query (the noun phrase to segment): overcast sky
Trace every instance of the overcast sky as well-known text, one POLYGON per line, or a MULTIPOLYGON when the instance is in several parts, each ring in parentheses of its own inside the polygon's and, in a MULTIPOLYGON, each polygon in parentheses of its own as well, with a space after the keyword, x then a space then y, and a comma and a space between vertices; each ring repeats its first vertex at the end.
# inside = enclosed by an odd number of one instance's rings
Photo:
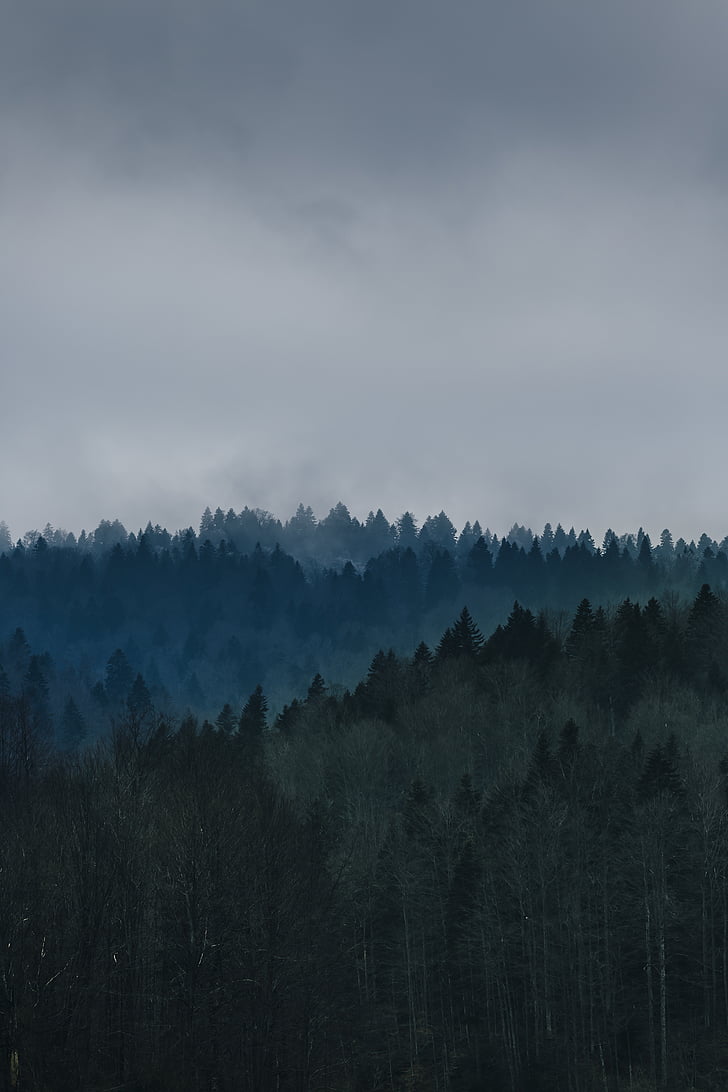
POLYGON ((77 531, 117 517, 132 530, 151 520, 175 528, 198 523, 202 508, 260 506, 286 519, 301 500, 322 516, 341 498, 358 517, 381 506, 391 521, 409 508, 421 519, 444 508, 458 526, 474 518, 503 534, 516 521, 540 529, 546 520, 602 531, 671 528, 676 537, 728 533, 728 4, 712 0, 237 0, 0 0, 0 514, 16 536, 47 523, 77 531))

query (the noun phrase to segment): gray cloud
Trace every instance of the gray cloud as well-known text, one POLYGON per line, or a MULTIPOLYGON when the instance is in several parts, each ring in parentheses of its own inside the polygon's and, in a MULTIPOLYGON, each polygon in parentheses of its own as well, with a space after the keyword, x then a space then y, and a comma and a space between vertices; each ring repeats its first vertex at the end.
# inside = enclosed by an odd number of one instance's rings
POLYGON ((286 516, 303 499, 322 514, 341 497, 360 515, 381 504, 392 519, 407 507, 423 516, 444 507, 456 521, 477 518, 502 532, 513 522, 571 521, 580 526, 725 533, 718 501, 722 489, 726 254, 726 8, 706 3, 496 3, 373 2, 159 3, 26 0, 6 5, 0 45, 0 350, 0 455, 5 466, 0 512, 15 534, 48 521, 75 529, 118 516, 132 528, 150 519, 178 527, 196 521, 203 506, 258 504, 286 516))
POLYGON ((190 3, 168 0, 151 5, 133 0, 14 2, 6 13, 0 55, 0 89, 5 108, 56 132, 56 141, 89 142, 115 170, 173 159, 178 163, 215 154, 255 175, 278 164, 315 178, 322 168, 373 175, 384 169, 408 178, 414 170, 459 178, 466 163, 496 162, 503 145, 558 141, 610 146, 632 140, 639 148, 650 142, 672 154, 723 145, 726 89, 723 59, 728 15, 721 4, 618 0, 598 7, 560 0, 523 0, 502 4, 461 0, 449 6, 430 0, 392 0, 363 4, 355 0, 329 0, 190 3))

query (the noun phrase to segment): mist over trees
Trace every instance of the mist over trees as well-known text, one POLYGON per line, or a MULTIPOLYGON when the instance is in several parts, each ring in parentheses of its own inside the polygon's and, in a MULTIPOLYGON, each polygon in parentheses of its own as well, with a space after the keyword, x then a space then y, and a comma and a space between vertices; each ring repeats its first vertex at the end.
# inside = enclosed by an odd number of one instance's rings
POLYGON ((66 703, 71 699, 94 735, 125 700, 137 674, 156 708, 182 715, 186 711, 214 719, 226 703, 239 709, 259 684, 276 710, 302 690, 317 672, 341 686, 354 686, 380 645, 403 653, 420 642, 436 643, 448 621, 465 602, 486 631, 505 621, 515 599, 535 610, 572 611, 583 596, 607 605, 662 592, 690 598, 704 582, 720 592, 728 579, 727 547, 703 534, 697 543, 674 542, 666 529, 655 547, 644 533, 618 535, 609 530, 598 548, 589 533, 547 524, 540 536, 517 524, 502 538, 470 521, 458 532, 444 512, 426 518, 420 527, 409 511, 391 524, 379 509, 361 522, 340 502, 320 521, 303 503, 285 523, 259 509, 204 511, 198 533, 191 528, 173 533, 153 525, 129 534, 119 521, 103 521, 94 531, 75 536, 51 527, 29 532, 13 546, 5 524, 0 527, 0 642, 20 628, 36 653, 48 657, 44 669, 49 718, 58 732, 66 703), (127 665, 123 681, 106 679, 109 662, 122 652, 127 665))
POLYGON ((457 532, 443 512, 419 525, 408 512, 392 525, 378 512, 361 525, 340 504, 320 523, 304 506, 284 525, 266 513, 204 514, 200 534, 149 527, 137 536, 111 522, 77 540, 48 528, 0 551, 0 991, 0 1089, 268 1090, 518 1092, 725 1089, 728 1053, 728 611, 725 543, 607 534, 598 547, 587 532, 515 528, 500 540, 474 523, 457 532))

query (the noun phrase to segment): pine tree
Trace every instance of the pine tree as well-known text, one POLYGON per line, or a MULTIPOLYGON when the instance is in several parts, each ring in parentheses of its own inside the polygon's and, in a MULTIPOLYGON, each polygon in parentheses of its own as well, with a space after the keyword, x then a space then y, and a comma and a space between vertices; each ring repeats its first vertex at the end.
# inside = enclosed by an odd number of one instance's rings
POLYGON ((204 511, 200 521, 199 536, 201 540, 208 538, 210 534, 214 529, 214 523, 212 513, 208 505, 204 511))
POLYGON ((457 655, 458 647, 456 639, 454 635, 452 627, 447 627, 441 636, 435 651, 435 656, 438 661, 442 661, 453 656, 457 655))
POLYGON ((290 735, 294 732, 300 717, 302 710, 302 704, 295 697, 290 704, 286 704, 276 718, 275 723, 275 727, 282 735, 286 736, 290 735))
POLYGON ((225 736, 230 736, 235 731, 236 723, 236 719, 235 714, 232 710, 232 706, 227 700, 215 718, 215 724, 217 731, 221 733, 225 736))
POLYGON ((417 696, 421 696, 426 693, 430 685, 432 673, 432 667, 434 660, 433 654, 425 642, 420 642, 415 651, 409 671, 409 676, 412 682, 413 693, 417 696))
POLYGON ((366 682, 357 688, 357 694, 362 701, 363 709, 367 714, 378 716, 390 722, 394 719, 398 700, 401 696, 402 682, 402 669, 392 648, 386 653, 380 649, 374 657, 368 670, 366 682))
POLYGON ((411 549, 416 552, 418 545, 418 532, 416 522, 411 512, 407 511, 396 521, 397 537, 398 546, 402 550, 411 549))
POLYGON ((433 659, 432 653, 426 643, 424 641, 420 642, 415 651, 413 658, 413 665, 417 667, 429 667, 432 665, 433 659))
POLYGON ((482 534, 467 555, 464 574, 465 581, 477 587, 485 587, 491 582, 493 574, 493 562, 492 555, 482 534))
POLYGON ((711 660, 721 655, 725 655, 725 641, 726 619, 724 607, 712 591, 708 584, 703 584, 695 600, 688 616, 687 638, 687 648, 690 665, 695 672, 700 673, 708 670, 711 660))
POLYGON ((590 601, 585 597, 578 605, 565 646, 567 655, 573 658, 578 658, 583 655, 589 645, 591 636, 594 630, 594 615, 590 601))
POLYGON ((313 678, 311 683, 308 688, 307 695, 305 701, 309 704, 313 704, 319 701, 325 697, 327 689, 325 682, 321 674, 317 672, 313 678))
POLYGON ((473 620, 468 609, 465 605, 452 628, 452 632, 455 654, 474 658, 483 646, 484 642, 482 634, 473 620))
POLYGON ((215 723, 218 730, 221 734, 228 736, 232 734, 236 725, 236 718, 232 707, 230 703, 225 703, 217 717, 215 723))
POLYGON ((541 638, 537 629, 536 620, 531 611, 522 607, 516 600, 505 627, 499 625, 484 647, 485 660, 491 661, 500 658, 507 659, 532 659, 540 652, 541 638))
POLYGON ((250 695, 241 713, 238 726, 238 735, 245 739, 259 739, 267 726, 268 702, 263 692, 260 683, 250 695))

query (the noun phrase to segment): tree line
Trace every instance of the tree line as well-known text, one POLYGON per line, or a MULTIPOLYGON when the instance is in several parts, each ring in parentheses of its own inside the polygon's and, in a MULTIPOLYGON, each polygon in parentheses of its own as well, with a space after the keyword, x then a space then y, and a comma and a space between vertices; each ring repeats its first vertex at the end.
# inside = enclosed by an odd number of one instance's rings
MULTIPOLYGON (((666 530, 655 548, 645 533, 618 536, 610 530, 599 548, 588 533, 547 526, 539 537, 517 524, 500 540, 474 522, 458 533, 444 512, 418 526, 409 512, 391 525, 380 512, 360 524, 341 503, 321 522, 304 506, 285 524, 258 510, 204 514, 198 535, 192 529, 174 534, 150 525, 137 536, 108 521, 78 539, 49 527, 12 545, 7 531, 0 557, 0 633, 6 641, 18 630, 36 654, 31 690, 47 690, 47 717, 56 735, 79 735, 79 722, 69 731, 76 710, 92 731, 116 711, 118 685, 105 679, 113 657, 128 686, 140 676, 139 701, 147 689, 157 709, 212 717, 226 703, 239 706, 259 683, 277 709, 305 687, 316 672, 351 688, 382 644, 404 653, 422 641, 434 645, 447 622, 465 601, 488 631, 506 620, 514 598, 538 608, 573 611, 581 598, 614 605, 624 599, 673 594, 689 600, 705 582, 721 593, 728 585, 728 561, 723 546, 703 534, 697 543, 674 542, 666 530)), ((16 677, 28 672, 30 656, 0 647, 0 664, 16 677)))

